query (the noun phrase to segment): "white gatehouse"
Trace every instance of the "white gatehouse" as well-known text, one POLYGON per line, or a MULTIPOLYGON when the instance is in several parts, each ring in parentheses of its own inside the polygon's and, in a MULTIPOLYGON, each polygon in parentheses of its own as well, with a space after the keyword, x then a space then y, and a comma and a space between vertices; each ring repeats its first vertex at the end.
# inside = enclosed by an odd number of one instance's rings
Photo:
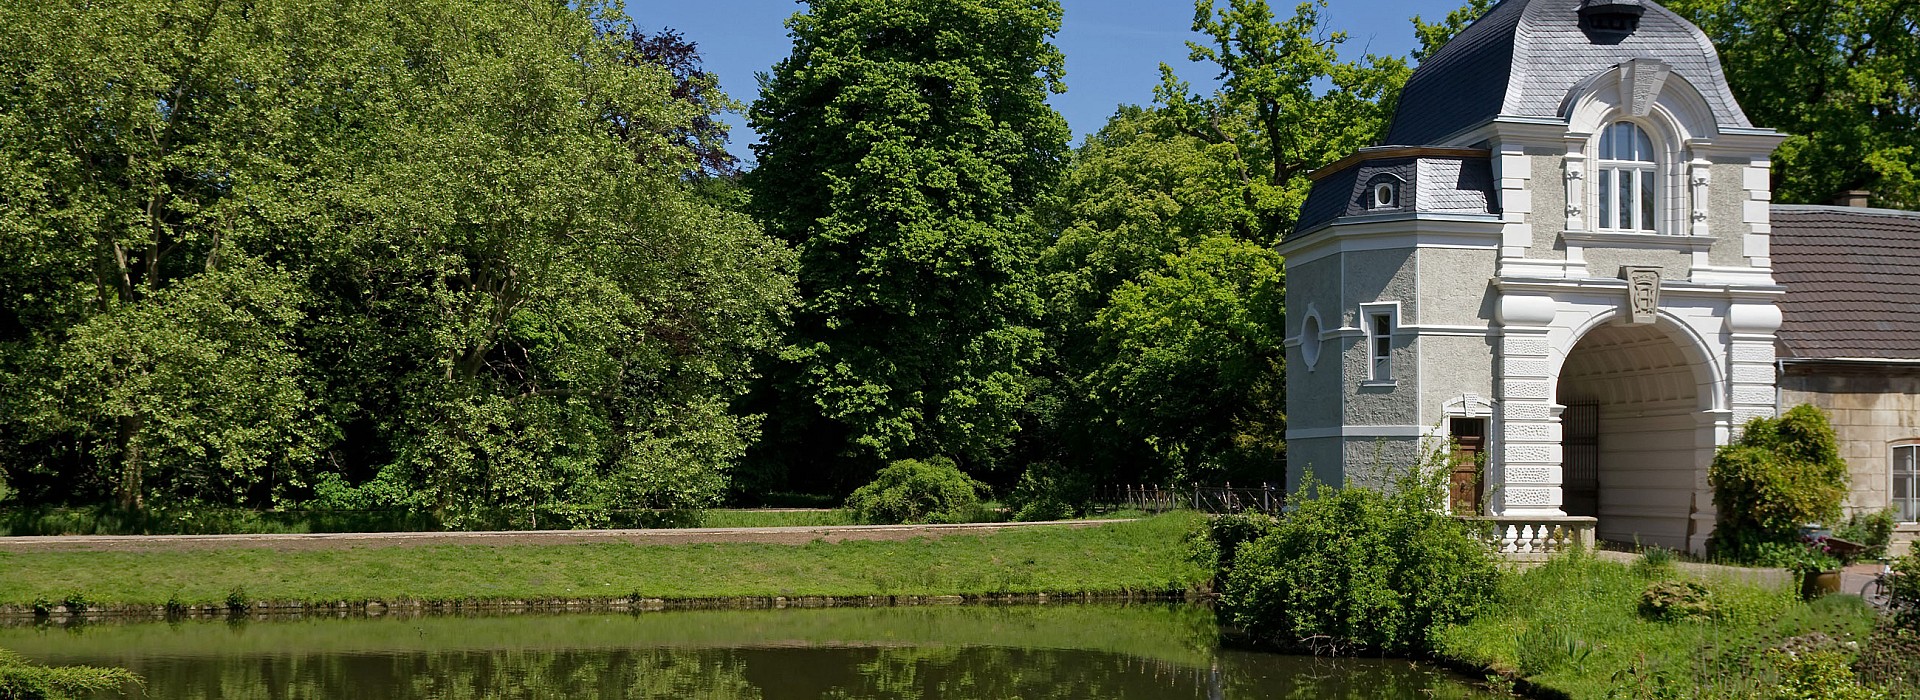
POLYGON ((1595 517, 1600 538, 1702 551, 1715 519, 1706 473, 1713 451, 1749 419, 1775 413, 1775 332, 1782 322, 1769 252, 1770 154, 1784 136, 1752 125, 1732 97, 1712 44, 1696 27, 1649 0, 1505 0, 1422 65, 1406 86, 1386 142, 1319 171, 1297 228, 1280 246, 1287 266, 1289 481, 1297 484, 1307 473, 1336 484, 1374 463, 1413 461, 1425 441, 1451 437, 1465 455, 1452 477, 1454 512, 1518 518, 1595 517))

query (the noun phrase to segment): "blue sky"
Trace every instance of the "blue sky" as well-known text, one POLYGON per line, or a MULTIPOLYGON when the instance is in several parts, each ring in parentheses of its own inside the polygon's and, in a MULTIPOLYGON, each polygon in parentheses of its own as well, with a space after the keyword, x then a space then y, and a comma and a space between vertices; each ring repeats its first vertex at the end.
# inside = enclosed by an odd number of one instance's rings
MULTIPOLYGON (((1069 121, 1077 142, 1086 134, 1098 129, 1121 103, 1148 103, 1162 62, 1172 65, 1179 76, 1197 86, 1210 85, 1214 74, 1204 66, 1189 62, 1186 42, 1191 39, 1192 0, 1063 0, 1064 22, 1055 44, 1065 53, 1068 93, 1051 97, 1051 102, 1069 121)), ((804 6, 794 0, 627 0, 627 11, 643 30, 671 27, 698 44, 707 67, 719 77, 724 91, 746 104, 756 96, 755 73, 763 72, 789 53, 790 43, 782 22, 804 6)), ((1357 57, 1364 53, 1406 55, 1415 45, 1410 18, 1417 13, 1433 22, 1461 5, 1463 0, 1332 0, 1325 16, 1333 30, 1348 32, 1349 40, 1341 49, 1343 57, 1357 57)), ((745 144, 755 140, 738 115, 730 116, 736 155, 752 157, 745 144)), ((1274 0, 1275 12, 1290 14, 1293 1, 1274 0)))

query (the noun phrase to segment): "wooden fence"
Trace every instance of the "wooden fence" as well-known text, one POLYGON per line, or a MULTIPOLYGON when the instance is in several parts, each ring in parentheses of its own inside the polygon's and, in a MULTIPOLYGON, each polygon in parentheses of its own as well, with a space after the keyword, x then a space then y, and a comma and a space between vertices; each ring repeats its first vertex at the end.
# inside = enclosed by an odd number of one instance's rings
POLYGON ((1154 513, 1178 509, 1189 509, 1209 513, 1259 512, 1277 515, 1284 506, 1284 491, 1277 485, 1266 483, 1253 487, 1235 487, 1231 483, 1221 486, 1201 486, 1176 487, 1153 485, 1121 485, 1095 489, 1093 502, 1096 508, 1110 510, 1137 510, 1154 513))

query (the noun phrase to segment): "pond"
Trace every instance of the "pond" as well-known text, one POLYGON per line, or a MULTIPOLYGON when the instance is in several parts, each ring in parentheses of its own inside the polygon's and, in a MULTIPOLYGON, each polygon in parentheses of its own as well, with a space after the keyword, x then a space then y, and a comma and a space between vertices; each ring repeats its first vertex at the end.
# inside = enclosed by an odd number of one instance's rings
POLYGON ((235 698, 349 698, 353 700, 503 698, 578 698, 966 700, 1012 698, 1485 698, 1493 695, 1447 672, 1398 660, 1327 660, 1224 649, 1210 610, 1184 605, 947 606, 535 615, 438 616, 114 623, 0 627, 0 646, 46 663, 129 667, 146 679, 145 697, 172 700, 235 698))

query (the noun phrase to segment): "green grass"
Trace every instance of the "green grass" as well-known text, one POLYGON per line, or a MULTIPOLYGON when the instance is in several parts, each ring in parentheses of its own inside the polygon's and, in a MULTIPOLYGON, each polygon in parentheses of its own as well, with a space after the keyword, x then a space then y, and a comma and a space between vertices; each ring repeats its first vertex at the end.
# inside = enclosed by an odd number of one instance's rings
POLYGON ((1577 698, 1602 698, 1639 684, 1651 686, 1664 682, 1685 690, 1685 697, 1739 697, 1773 687, 1778 682, 1766 652, 1788 639, 1819 632, 1844 649, 1847 642, 1866 642, 1875 619, 1874 612, 1855 596, 1833 596, 1804 604, 1791 592, 1719 580, 1701 581, 1711 590, 1717 611, 1711 618, 1657 623, 1638 614, 1641 593, 1654 581, 1684 578, 1670 569, 1655 570, 1575 556, 1503 578, 1497 607, 1468 624, 1444 632, 1439 649, 1443 655, 1524 677, 1533 684, 1577 698))
POLYGON ((715 509, 702 512, 698 523, 698 527, 720 528, 818 526, 835 526, 856 524, 850 512, 844 509, 809 510, 715 509))
POLYGON ((799 545, 721 544, 658 546, 619 544, 390 547, 292 551, 263 549, 133 552, 0 552, 0 604, 25 605, 36 599, 58 601, 76 595, 98 604, 160 604, 172 600, 191 605, 223 603, 237 587, 248 601, 454 600, 648 597, 693 598, 1114 592, 1179 590, 1203 581, 1207 573, 1184 557, 1184 537, 1197 526, 1199 516, 1184 513, 1087 528, 1047 527, 894 542, 861 541, 799 545))

